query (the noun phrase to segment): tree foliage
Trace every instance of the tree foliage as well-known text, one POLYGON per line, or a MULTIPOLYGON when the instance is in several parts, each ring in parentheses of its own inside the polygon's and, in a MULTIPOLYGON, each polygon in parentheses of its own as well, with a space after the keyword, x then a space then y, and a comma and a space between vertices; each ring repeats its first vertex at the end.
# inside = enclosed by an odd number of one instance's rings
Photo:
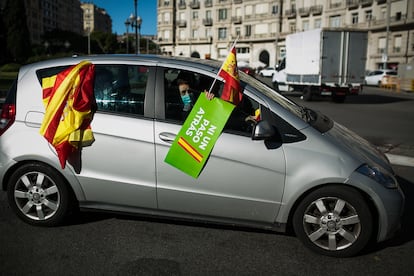
POLYGON ((10 61, 22 63, 25 62, 31 53, 30 40, 29 32, 27 27, 25 5, 23 0, 6 0, 5 7, 2 14, 3 21, 6 37, 5 39, 6 43, 6 55, 5 60, 10 62, 10 61))

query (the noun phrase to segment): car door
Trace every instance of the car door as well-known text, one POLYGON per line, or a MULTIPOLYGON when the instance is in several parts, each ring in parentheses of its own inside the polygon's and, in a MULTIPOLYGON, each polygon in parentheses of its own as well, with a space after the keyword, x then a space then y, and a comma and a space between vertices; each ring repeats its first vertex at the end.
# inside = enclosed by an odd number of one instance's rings
POLYGON ((127 65, 96 64, 95 93, 98 108, 91 125, 96 141, 89 147, 82 148, 82 162, 78 177, 84 192, 87 201, 91 204, 108 204, 114 206, 156 208, 155 183, 155 165, 153 127, 152 119, 145 115, 146 108, 153 108, 148 104, 153 96, 153 88, 149 80, 155 69, 147 66, 127 65))
MULTIPOLYGON (((285 180, 285 161, 282 146, 275 149, 267 149, 263 141, 252 141, 249 134, 251 130, 235 123, 242 112, 233 112, 225 131, 219 138, 203 170, 198 178, 193 178, 164 162, 165 158, 173 140, 181 128, 182 122, 173 117, 174 112, 168 111, 165 120, 155 121, 155 133, 157 180, 157 197, 159 209, 176 212, 188 216, 207 216, 221 219, 228 218, 242 220, 273 223, 280 206, 285 180)), ((250 102, 248 112, 253 112, 261 105, 254 99, 245 94, 243 102, 250 102)), ((171 105, 166 97, 165 106, 171 109, 171 105)), ((244 116, 241 123, 246 123, 244 116)), ((166 94, 169 89, 165 88, 166 94)))

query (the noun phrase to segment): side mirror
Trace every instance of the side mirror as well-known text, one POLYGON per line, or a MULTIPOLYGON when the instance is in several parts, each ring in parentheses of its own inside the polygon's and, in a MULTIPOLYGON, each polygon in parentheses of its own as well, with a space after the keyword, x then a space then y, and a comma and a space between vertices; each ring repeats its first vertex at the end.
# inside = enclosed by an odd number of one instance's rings
POLYGON ((256 123, 253 129, 252 136, 252 140, 264 140, 275 137, 277 135, 277 131, 276 130, 268 121, 264 120, 263 120, 256 123))

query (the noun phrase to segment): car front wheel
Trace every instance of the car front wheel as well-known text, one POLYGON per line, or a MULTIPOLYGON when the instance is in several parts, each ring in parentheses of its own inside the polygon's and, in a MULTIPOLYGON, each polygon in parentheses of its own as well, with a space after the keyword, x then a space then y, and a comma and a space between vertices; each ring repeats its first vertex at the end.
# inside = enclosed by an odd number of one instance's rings
POLYGON ((26 164, 17 169, 12 175, 9 180, 7 190, 9 204, 16 214, 24 221, 32 225, 47 226, 54 226, 60 224, 68 212, 70 204, 69 190, 62 176, 53 169, 42 164, 38 163, 26 164))
POLYGON ((310 249, 317 253, 334 257, 347 257, 355 255, 363 249, 370 241, 373 231, 373 223, 372 214, 368 205, 359 192, 352 188, 339 186, 327 186, 314 191, 305 197, 299 205, 294 214, 293 219, 293 228, 298 238, 310 249))

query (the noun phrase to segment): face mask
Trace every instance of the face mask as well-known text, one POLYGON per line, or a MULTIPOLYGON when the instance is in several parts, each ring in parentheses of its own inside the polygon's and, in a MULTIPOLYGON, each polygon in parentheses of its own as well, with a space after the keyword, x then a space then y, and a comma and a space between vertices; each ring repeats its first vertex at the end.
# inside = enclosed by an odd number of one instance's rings
POLYGON ((184 104, 184 111, 188 111, 191 107, 191 99, 189 95, 190 94, 184 94, 186 95, 182 95, 181 98, 184 104))

